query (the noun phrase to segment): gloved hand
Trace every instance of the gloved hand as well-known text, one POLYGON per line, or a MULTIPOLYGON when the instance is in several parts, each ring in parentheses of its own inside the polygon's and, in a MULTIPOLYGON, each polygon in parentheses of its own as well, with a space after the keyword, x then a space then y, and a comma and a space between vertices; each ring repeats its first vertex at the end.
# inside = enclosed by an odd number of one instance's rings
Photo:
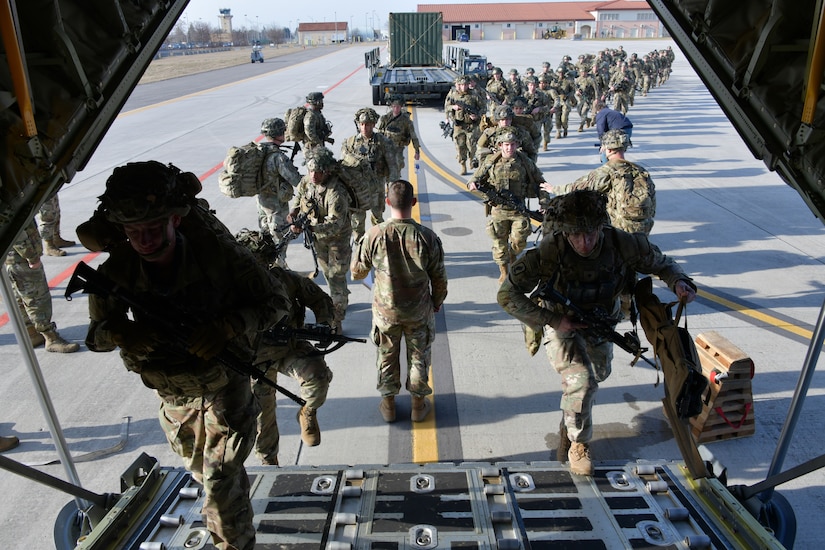
POLYGON ((107 321, 106 328, 110 333, 110 337, 113 343, 126 352, 138 355, 143 355, 149 353, 159 343, 158 339, 158 335, 152 326, 147 323, 134 322, 127 319, 112 321, 107 321))
POLYGON ((221 319, 220 319, 203 324, 196 329, 189 338, 187 344, 187 351, 200 358, 206 360, 212 359, 224 350, 230 339, 235 335, 230 325, 221 319))

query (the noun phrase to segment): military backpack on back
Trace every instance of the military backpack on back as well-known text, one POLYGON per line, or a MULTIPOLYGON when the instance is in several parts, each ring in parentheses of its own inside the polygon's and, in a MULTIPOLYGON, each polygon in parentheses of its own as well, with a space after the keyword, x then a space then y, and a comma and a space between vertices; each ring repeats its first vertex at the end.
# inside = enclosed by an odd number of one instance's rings
POLYGON ((376 185, 380 185, 374 175, 369 163, 366 159, 359 159, 349 155, 337 162, 337 166, 335 171, 348 191, 350 198, 350 210, 367 210, 372 208, 377 195, 376 185))
POLYGON ((223 194, 231 198, 256 196, 260 191, 263 181, 264 165, 267 157, 270 152, 266 146, 253 142, 240 146, 234 146, 230 148, 223 164, 224 168, 218 179, 219 188, 223 194))
POLYGON ((622 162, 616 165, 610 164, 614 174, 613 192, 610 197, 611 201, 615 200, 615 204, 608 204, 608 211, 616 211, 623 219, 640 222, 654 218, 656 209, 655 186, 648 172, 637 165, 626 162, 622 162))
POLYGON ((286 124, 285 141, 300 142, 306 140, 306 135, 304 127, 304 120, 307 110, 306 106, 298 106, 287 110, 284 117, 286 124))

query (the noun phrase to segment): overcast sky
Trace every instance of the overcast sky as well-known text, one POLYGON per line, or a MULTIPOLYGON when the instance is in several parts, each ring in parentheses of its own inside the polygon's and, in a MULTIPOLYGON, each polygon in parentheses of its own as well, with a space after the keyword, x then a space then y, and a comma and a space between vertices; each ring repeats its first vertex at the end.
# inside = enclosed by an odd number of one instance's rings
MULTIPOLYGON (((388 18, 388 12, 415 12, 419 3, 428 4, 439 3, 432 1, 420 2, 409 0, 394 0, 383 2, 376 0, 350 0, 346 2, 331 0, 310 0, 305 2, 284 0, 191 0, 182 17, 190 22, 201 20, 216 28, 219 24, 219 9, 229 8, 233 17, 232 21, 234 29, 278 26, 295 28, 298 22, 320 22, 345 21, 351 24, 354 29, 374 28, 385 25, 388 18)), ((473 2, 454 1, 449 3, 459 4, 466 3, 503 3, 499 0, 477 0, 473 2)))

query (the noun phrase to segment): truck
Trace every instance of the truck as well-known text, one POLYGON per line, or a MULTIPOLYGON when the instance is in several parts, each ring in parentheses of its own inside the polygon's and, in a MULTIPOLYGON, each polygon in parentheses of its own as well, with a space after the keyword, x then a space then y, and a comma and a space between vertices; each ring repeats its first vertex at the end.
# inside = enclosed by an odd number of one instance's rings
POLYGON ((477 75, 486 79, 487 73, 486 57, 479 55, 471 55, 468 49, 452 46, 444 48, 442 33, 442 14, 438 12, 423 12, 419 13, 389 13, 389 38, 386 64, 382 64, 380 46, 365 54, 365 66, 369 72, 373 105, 385 105, 391 95, 401 95, 406 101, 419 101, 444 98, 459 75, 477 75))

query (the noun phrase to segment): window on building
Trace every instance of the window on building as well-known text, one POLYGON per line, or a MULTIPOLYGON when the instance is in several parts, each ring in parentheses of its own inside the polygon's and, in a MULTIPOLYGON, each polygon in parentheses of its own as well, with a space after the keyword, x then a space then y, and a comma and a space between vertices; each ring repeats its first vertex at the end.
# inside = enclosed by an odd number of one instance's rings
POLYGON ((506 28, 511 28, 511 24, 509 23, 507 23, 506 26, 506 28))
POLYGON ((614 14, 604 13, 605 14, 600 14, 599 19, 602 21, 617 21, 619 20, 619 16, 618 14, 614 14))
POLYGON ((638 13, 637 16, 637 20, 646 20, 648 21, 657 19, 654 13, 638 13))

